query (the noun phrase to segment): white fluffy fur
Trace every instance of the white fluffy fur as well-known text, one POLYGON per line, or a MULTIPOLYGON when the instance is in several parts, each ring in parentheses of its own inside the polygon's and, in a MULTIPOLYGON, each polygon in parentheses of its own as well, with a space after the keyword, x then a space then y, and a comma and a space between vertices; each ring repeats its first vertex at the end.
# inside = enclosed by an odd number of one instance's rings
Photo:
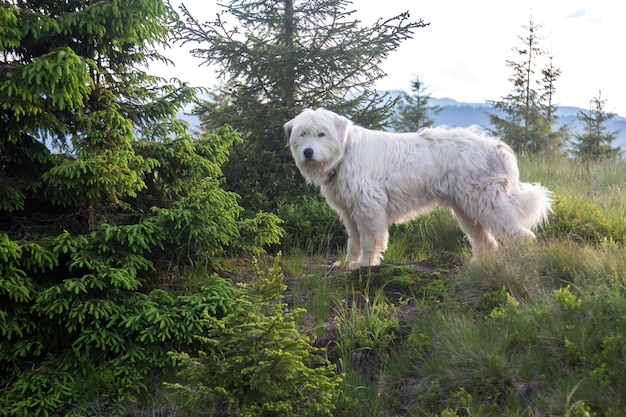
POLYGON ((347 262, 351 265, 378 265, 387 246, 389 224, 409 220, 438 204, 450 207, 458 220, 460 226, 469 239, 475 256, 485 249, 497 249, 497 239, 509 239, 515 237, 534 238, 534 234, 530 229, 547 220, 551 207, 550 192, 539 184, 520 183, 516 158, 510 147, 500 140, 485 133, 479 127, 459 128, 436 127, 423 129, 416 133, 394 133, 370 130, 353 124, 349 119, 324 109, 307 109, 284 125, 289 145, 297 166, 306 180, 319 186, 329 205, 339 214, 348 234, 347 262))

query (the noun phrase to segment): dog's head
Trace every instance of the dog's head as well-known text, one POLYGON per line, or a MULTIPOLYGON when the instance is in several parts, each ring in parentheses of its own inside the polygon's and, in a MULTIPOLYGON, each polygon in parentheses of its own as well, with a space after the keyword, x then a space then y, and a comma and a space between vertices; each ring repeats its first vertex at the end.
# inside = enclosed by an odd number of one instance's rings
POLYGON ((285 124, 284 128, 287 139, 287 144, 290 148, 296 164, 307 180, 317 183, 331 170, 336 166, 343 156, 348 133, 352 123, 349 119, 326 109, 321 108, 316 110, 306 109, 296 117, 285 124))

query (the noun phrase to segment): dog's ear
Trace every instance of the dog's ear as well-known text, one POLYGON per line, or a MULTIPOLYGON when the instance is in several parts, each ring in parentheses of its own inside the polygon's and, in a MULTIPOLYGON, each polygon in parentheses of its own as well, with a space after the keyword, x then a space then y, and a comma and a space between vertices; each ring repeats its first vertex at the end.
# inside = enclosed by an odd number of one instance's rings
POLYGON ((289 147, 290 143, 290 139, 293 127, 294 120, 293 119, 284 124, 283 128, 287 139, 286 147, 289 147))
POLYGON ((351 120, 343 116, 335 114, 334 121, 335 126, 338 132, 343 139, 345 139, 347 135, 348 129, 352 124, 353 124, 351 120))

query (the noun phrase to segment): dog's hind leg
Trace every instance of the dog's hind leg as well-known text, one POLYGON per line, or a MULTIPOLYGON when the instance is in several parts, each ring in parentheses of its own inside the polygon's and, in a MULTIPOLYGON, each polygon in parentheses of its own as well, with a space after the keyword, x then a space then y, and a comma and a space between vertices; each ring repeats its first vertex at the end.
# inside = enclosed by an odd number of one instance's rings
POLYGON ((481 217, 477 220, 487 228, 499 239, 508 241, 521 238, 531 240, 535 238, 535 234, 528 228, 522 225, 519 220, 521 213, 516 201, 510 196, 502 192, 494 192, 488 203, 484 205, 490 208, 488 212, 483 211, 478 213, 481 217))
POLYGON ((490 231, 477 221, 468 217, 460 209, 452 209, 462 230, 467 236, 472 247, 472 252, 474 257, 479 256, 482 252, 490 250, 492 251, 498 249, 498 243, 490 231))

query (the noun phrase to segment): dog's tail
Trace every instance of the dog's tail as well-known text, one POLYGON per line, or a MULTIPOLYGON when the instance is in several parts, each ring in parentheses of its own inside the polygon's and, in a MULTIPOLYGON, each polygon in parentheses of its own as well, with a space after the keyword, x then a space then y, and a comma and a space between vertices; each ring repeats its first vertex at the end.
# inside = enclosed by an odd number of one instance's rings
POLYGON ((525 227, 530 228, 547 223, 549 214, 553 212, 552 207, 552 192, 545 187, 538 183, 520 183, 520 192, 515 197, 517 203, 521 211, 520 218, 520 224, 525 227))

